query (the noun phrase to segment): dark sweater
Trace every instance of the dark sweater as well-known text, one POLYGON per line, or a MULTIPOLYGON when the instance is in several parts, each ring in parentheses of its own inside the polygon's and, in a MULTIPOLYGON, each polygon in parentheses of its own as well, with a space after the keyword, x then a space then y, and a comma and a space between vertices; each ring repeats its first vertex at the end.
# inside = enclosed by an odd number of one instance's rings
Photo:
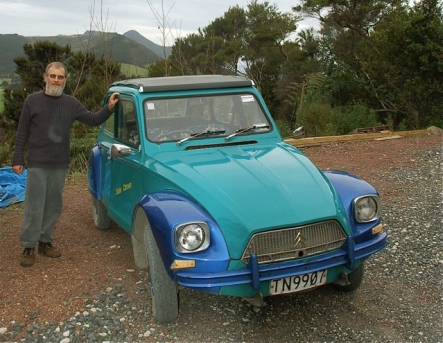
POLYGON ((112 113, 106 105, 99 111, 94 113, 85 108, 76 98, 63 94, 59 97, 49 96, 42 91, 28 96, 24 103, 22 110, 15 142, 15 149, 12 161, 12 165, 25 165, 24 156, 26 143, 29 148, 27 162, 27 167, 50 168, 68 168, 69 164, 71 128, 76 120, 91 126, 95 126, 99 125, 108 119, 112 113))

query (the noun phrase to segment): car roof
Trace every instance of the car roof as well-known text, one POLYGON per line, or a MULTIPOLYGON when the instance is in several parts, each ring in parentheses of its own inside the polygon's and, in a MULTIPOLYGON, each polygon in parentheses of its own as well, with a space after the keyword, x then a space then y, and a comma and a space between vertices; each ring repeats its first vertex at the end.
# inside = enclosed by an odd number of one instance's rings
POLYGON ((190 75, 188 76, 176 76, 162 77, 144 78, 128 79, 114 82, 111 86, 124 86, 137 89, 142 93, 163 91, 184 90, 207 89, 222 88, 245 87, 250 87, 255 84, 249 79, 243 76, 225 75, 190 75))

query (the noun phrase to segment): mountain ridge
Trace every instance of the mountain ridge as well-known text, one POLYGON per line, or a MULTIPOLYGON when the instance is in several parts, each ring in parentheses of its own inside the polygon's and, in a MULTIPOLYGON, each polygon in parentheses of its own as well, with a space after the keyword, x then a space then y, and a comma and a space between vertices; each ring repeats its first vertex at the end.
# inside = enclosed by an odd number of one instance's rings
MULTIPOLYGON (((44 36, 24 36, 17 34, 0 34, 0 67, 0 77, 12 77, 16 66, 13 60, 15 56, 25 56, 23 47, 26 43, 31 44, 41 41, 47 41, 55 43, 61 46, 71 45, 72 51, 91 51, 97 56, 110 56, 110 59, 119 63, 131 64, 139 67, 143 67, 164 58, 163 47, 151 41, 143 36, 135 30, 130 30, 122 35, 114 32, 86 31, 82 34, 70 35, 44 36)), ((172 47, 166 47, 168 56, 172 47)))

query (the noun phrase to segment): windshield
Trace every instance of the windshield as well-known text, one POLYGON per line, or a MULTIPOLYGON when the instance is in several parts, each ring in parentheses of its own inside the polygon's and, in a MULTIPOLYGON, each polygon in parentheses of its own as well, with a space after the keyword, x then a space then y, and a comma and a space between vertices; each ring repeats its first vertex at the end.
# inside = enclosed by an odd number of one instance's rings
POLYGON ((149 140, 156 142, 176 141, 182 143, 194 139, 235 136, 240 136, 246 134, 256 134, 271 131, 271 126, 266 116, 255 97, 251 94, 231 94, 227 95, 214 95, 201 97, 149 99, 144 103, 144 114, 146 126, 146 133, 149 140))

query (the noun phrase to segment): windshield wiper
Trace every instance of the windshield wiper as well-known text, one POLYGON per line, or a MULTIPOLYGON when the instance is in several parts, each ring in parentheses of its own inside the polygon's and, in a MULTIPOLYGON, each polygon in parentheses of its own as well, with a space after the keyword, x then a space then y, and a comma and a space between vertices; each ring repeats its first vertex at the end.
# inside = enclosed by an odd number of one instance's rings
POLYGON ((201 132, 193 134, 185 138, 184 138, 177 142, 177 144, 178 146, 188 140, 197 138, 198 137, 206 135, 217 135, 222 134, 226 132, 227 131, 223 129, 221 130, 205 130, 201 132))
POLYGON ((235 136, 239 134, 244 133, 250 131, 255 131, 259 129, 269 129, 270 127, 270 125, 262 123, 263 124, 254 124, 253 126, 237 130, 236 132, 232 134, 227 136, 225 139, 226 141, 235 136))

